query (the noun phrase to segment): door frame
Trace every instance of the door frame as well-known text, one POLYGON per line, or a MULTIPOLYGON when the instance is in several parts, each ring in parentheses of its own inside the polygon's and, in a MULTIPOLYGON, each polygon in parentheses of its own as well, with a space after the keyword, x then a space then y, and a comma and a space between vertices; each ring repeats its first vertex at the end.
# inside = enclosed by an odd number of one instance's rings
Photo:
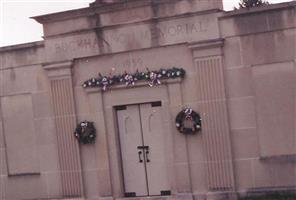
POLYGON ((159 86, 150 88, 143 85, 136 85, 136 87, 129 88, 123 87, 117 87, 110 91, 103 92, 91 88, 86 90, 92 100, 91 103, 97 111, 95 112, 100 112, 98 120, 98 124, 100 125, 99 131, 102 131, 101 136, 103 140, 98 148, 98 152, 106 151, 106 156, 99 165, 104 171, 104 179, 107 181, 105 186, 104 193, 105 196, 111 196, 114 198, 120 198, 124 197, 124 191, 121 164, 121 154, 119 146, 117 119, 115 107, 125 105, 139 104, 160 101, 162 102, 163 116, 166 121, 164 125, 164 132, 166 143, 165 151, 168 152, 167 165, 170 187, 173 195, 177 194, 177 188, 180 187, 177 181, 176 182, 177 177, 185 177, 181 179, 188 179, 189 172, 178 170, 175 165, 176 156, 179 157, 181 153, 183 158, 187 161, 187 153, 185 152, 175 151, 174 145, 186 145, 185 139, 179 140, 179 134, 175 128, 173 119, 176 114, 182 107, 182 94, 181 83, 182 79, 174 79, 169 81, 168 81, 159 86))
MULTIPOLYGON (((162 102, 160 101, 155 101, 151 102, 145 102, 136 104, 132 104, 115 106, 114 107, 116 114, 116 123, 117 129, 118 139, 120 154, 120 161, 121 176, 123 184, 124 196, 127 197, 142 197, 157 196, 161 196, 159 195, 150 195, 149 192, 148 171, 147 173, 147 164, 145 160, 144 158, 144 160, 145 176, 147 191, 147 195, 139 196, 132 196, 132 194, 129 195, 131 196, 125 196, 129 194, 127 192, 126 194, 125 180, 124 169, 123 171, 124 166, 122 165, 124 165, 122 156, 123 156, 121 141, 120 136, 119 126, 117 112, 121 110, 126 110, 128 106, 137 106, 139 110, 138 109, 139 113, 140 126, 142 142, 144 142, 144 135, 142 123, 141 109, 141 105, 150 104, 152 108, 153 107, 162 107, 162 102)), ((166 168, 168 168, 167 166, 167 162, 166 164, 166 168)), ((144 155, 143 155, 144 157, 146 156, 144 155)))

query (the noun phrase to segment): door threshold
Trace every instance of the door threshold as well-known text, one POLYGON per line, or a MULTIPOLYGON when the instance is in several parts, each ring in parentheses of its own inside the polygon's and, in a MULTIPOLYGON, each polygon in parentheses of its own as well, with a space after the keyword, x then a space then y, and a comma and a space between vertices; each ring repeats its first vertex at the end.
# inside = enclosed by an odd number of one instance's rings
POLYGON ((175 196, 171 195, 165 196, 158 195, 160 196, 144 196, 132 197, 128 197, 116 198, 116 200, 174 200, 176 199, 175 196))

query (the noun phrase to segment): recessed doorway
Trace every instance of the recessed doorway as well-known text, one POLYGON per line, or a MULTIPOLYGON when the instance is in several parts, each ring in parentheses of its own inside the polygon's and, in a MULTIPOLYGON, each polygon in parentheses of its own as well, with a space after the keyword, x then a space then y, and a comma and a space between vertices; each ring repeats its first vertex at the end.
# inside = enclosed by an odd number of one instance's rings
POLYGON ((151 103, 116 107, 117 113, 119 134, 121 153, 125 195, 126 197, 143 196, 166 195, 170 195, 170 189, 168 180, 164 142, 162 114, 161 102, 155 102, 151 103))

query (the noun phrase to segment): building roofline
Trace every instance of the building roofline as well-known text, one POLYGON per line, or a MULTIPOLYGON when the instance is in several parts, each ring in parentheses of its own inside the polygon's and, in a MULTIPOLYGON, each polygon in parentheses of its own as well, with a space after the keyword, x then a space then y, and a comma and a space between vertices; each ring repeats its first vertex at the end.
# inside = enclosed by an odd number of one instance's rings
POLYGON ((42 47, 44 46, 44 41, 36 41, 34 42, 24 43, 20 44, 12 45, 1 47, 0 48, 0 53, 5 52, 18 50, 31 48, 42 47))
POLYGON ((239 16, 244 15, 254 14, 271 11, 274 10, 279 10, 284 9, 295 8, 296 6, 296 2, 295 0, 293 1, 273 4, 261 6, 260 7, 248 8, 239 9, 225 12, 223 14, 220 18, 226 18, 239 16))
POLYGON ((176 2, 179 0, 160 0, 156 1, 150 0, 129 0, 131 1, 126 1, 110 3, 95 3, 97 2, 90 3, 90 5, 91 6, 82 8, 70 10, 54 13, 30 17, 33 19, 42 24, 47 23, 66 20, 76 18, 82 17, 86 17, 102 13, 112 12, 128 8, 132 8, 148 6, 152 6, 162 4, 171 4, 176 2))

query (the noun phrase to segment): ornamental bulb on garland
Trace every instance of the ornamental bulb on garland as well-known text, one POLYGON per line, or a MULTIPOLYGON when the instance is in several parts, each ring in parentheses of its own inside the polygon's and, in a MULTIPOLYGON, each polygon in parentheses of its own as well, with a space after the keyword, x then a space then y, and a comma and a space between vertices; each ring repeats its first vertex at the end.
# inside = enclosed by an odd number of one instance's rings
POLYGON ((109 82, 107 78, 108 77, 103 77, 101 82, 103 87, 102 86, 103 91, 106 91, 108 84, 109 86, 109 82))
POLYGON ((127 74, 127 72, 124 76, 124 78, 126 86, 133 85, 135 85, 135 81, 138 79, 134 78, 131 74, 127 74))
POLYGON ((152 73, 151 71, 149 76, 150 80, 149 85, 151 87, 158 85, 159 85, 161 84, 160 80, 161 76, 159 78, 158 74, 152 71, 152 73))

